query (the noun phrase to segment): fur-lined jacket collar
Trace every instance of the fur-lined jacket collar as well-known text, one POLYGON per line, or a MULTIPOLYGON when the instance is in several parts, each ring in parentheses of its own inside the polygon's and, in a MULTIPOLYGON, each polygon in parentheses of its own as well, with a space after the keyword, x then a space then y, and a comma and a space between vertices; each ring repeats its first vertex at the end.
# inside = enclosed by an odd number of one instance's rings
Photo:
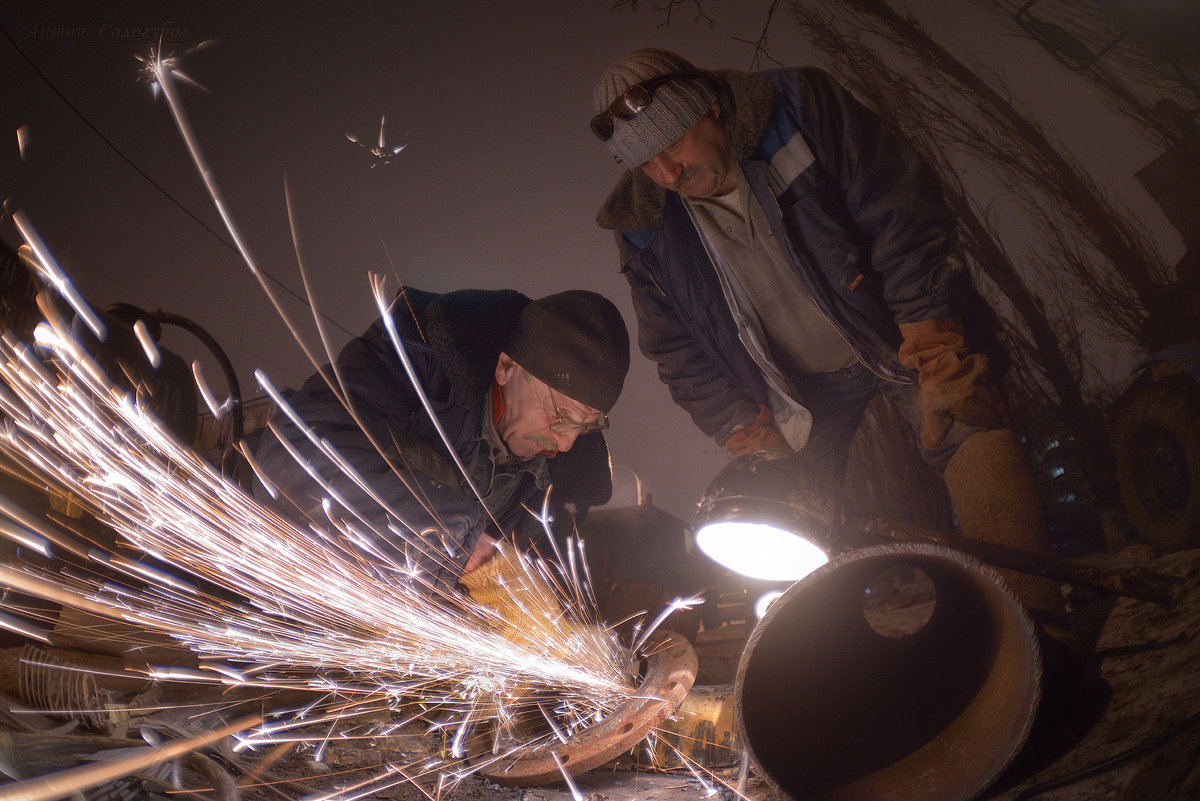
POLYGON ((450 381, 455 402, 474 404, 482 397, 493 381, 497 360, 504 346, 504 340, 521 310, 531 299, 515 290, 459 290, 435 296, 425 309, 424 335, 429 345, 439 357, 440 364, 450 381))
MULTIPOLYGON (((522 308, 530 302, 530 298, 514 290, 460 290, 428 298, 425 308, 423 332, 428 346, 435 352, 452 388, 449 404, 470 407, 482 402, 493 380, 497 361, 509 332, 522 308)), ((547 468, 557 499, 584 507, 601 505, 610 501, 612 492, 610 459, 603 432, 596 432, 579 437, 572 448, 547 461, 547 468)), ((409 333, 415 333, 410 326, 420 315, 420 300, 413 296, 413 314, 409 316, 409 333)), ((400 320, 406 315, 395 315, 400 320)))
MULTIPOLYGON (((732 70, 720 70, 712 73, 715 78, 727 86, 733 98, 734 113, 731 121, 726 121, 726 132, 734 158, 738 161, 748 158, 755 152, 775 107, 775 91, 766 80, 754 74, 732 70)), ((657 227, 662 223, 665 200, 668 190, 655 184, 636 167, 625 172, 597 214, 596 221, 602 228, 620 230, 647 230, 657 227)))

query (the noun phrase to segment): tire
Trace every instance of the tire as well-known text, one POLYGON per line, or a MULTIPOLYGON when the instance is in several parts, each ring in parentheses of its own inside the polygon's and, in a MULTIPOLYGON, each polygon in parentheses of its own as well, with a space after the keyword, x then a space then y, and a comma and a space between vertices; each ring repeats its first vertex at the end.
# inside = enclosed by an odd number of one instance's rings
POLYGON ((1155 381, 1147 374, 1138 379, 1118 402, 1113 427, 1117 477, 1124 506, 1143 539, 1164 553, 1200 546, 1200 385, 1187 374, 1174 374, 1155 381))

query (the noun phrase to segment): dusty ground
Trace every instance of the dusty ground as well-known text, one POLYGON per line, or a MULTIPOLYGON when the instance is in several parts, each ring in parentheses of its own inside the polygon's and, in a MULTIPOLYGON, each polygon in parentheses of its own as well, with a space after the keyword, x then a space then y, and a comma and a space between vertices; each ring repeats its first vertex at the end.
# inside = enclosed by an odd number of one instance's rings
MULTIPOLYGON (((1085 713, 1073 723, 1061 727, 1068 742, 1058 742, 1059 753, 1023 780, 1008 779, 1009 788, 982 794, 991 801, 1194 801, 1200 798, 1200 592, 1200 549, 1149 560, 1147 552, 1135 547, 1119 553, 1098 555, 1085 560, 1098 566, 1119 569, 1136 565, 1192 580, 1190 589, 1175 606, 1167 608, 1145 602, 1084 591, 1070 592, 1073 620, 1079 634, 1094 643, 1101 676, 1111 689, 1111 698, 1098 719, 1085 713)), ((638 773, 597 770, 579 780, 580 792, 594 801, 645 801, 705 797, 706 788, 688 774, 654 772, 642 768, 638 773)), ((700 637, 701 680, 725 677, 736 656, 737 637, 700 637)), ((469 798, 494 801, 569 801, 566 787, 529 789, 518 792, 486 784, 472 788, 469 798)), ((745 794, 756 801, 771 798, 770 789, 751 774, 745 794)), ((737 768, 718 768, 713 774, 730 785, 736 784, 737 768)), ((728 789, 720 788, 719 795, 733 797, 728 789)))
MULTIPOLYGON (((1023 779, 1008 778, 1008 789, 983 793, 991 801, 1192 801, 1200 798, 1200 673, 1200 588, 1194 585, 1200 574, 1200 549, 1150 560, 1137 548, 1090 558, 1091 563, 1116 569, 1139 564, 1153 570, 1193 579, 1193 586, 1177 605, 1167 608, 1144 602, 1083 591, 1070 593, 1077 632, 1094 642, 1101 675, 1111 688, 1111 698, 1099 719, 1087 716, 1061 728, 1078 742, 1057 744, 1060 752, 1023 779)), ((577 778, 579 793, 590 801, 662 801, 703 798, 712 793, 727 800, 735 797, 729 788, 737 783, 738 769, 726 758, 712 770, 706 785, 685 770, 658 771, 627 759, 577 778)), ((700 682, 709 686, 732 678, 744 631, 731 626, 720 632, 702 633, 699 638, 700 682)), ((450 793, 448 798, 466 801, 570 801, 572 795, 565 785, 523 789, 504 787, 473 776, 450 793)), ((771 790, 751 772, 745 794, 756 801, 771 799, 771 790)), ((421 796, 409 785, 375 797, 415 801, 421 796)))
MULTIPOLYGON (((1071 750, 1027 783, 994 797, 998 801, 1166 801, 1200 799, 1200 656, 1200 590, 1195 583, 1200 576, 1200 550, 1165 556, 1145 563, 1150 569, 1192 579, 1191 589, 1178 604, 1170 608, 1123 598, 1113 601, 1077 592, 1076 620, 1082 633, 1094 632, 1102 676, 1111 686, 1112 698, 1103 716, 1071 750), (1051 788, 1050 782, 1080 777, 1064 786, 1051 788)), ((1117 568, 1138 561, 1136 549, 1129 553, 1095 558, 1117 568)))
MULTIPOLYGON (((1200 798, 1200 589, 1194 583, 1200 575, 1200 549, 1149 560, 1135 548, 1119 553, 1094 557, 1090 560, 1115 569, 1140 564, 1158 571, 1192 578, 1193 585, 1177 606, 1166 608, 1139 601, 1077 591, 1070 596, 1078 633, 1094 641, 1102 676, 1111 688, 1111 699, 1099 718, 1081 720, 1075 741, 1064 744, 1034 772, 1010 781, 1005 789, 983 794, 991 801, 1193 801, 1200 798)), ((356 777, 374 773, 389 762, 410 764, 439 749, 437 739, 418 726, 370 744, 333 742, 318 762, 310 752, 289 751, 270 761, 269 779, 289 782, 269 786, 243 784, 239 796, 247 801, 303 796, 311 791, 344 787, 356 777)), ((667 772, 640 765, 628 757, 578 778, 579 794, 590 801, 667 801, 715 796, 730 800, 739 775, 736 760, 728 749, 716 749, 707 782, 680 768, 667 772)), ((701 632, 696 642, 700 663, 698 684, 717 692, 732 679, 745 632, 741 626, 728 625, 717 631, 701 632)), ((451 801, 567 801, 573 797, 565 785, 530 788, 503 787, 475 775, 439 795, 451 801)), ((396 787, 373 793, 372 798, 419 801, 437 789, 400 782, 396 787)), ((770 799, 770 789, 751 772, 744 794, 755 801, 770 799)), ((0 730, 0 763, 4 762, 6 749, 30 736, 0 730)), ((147 798, 144 790, 109 798, 147 798)), ((211 793, 188 796, 214 798, 211 793)))

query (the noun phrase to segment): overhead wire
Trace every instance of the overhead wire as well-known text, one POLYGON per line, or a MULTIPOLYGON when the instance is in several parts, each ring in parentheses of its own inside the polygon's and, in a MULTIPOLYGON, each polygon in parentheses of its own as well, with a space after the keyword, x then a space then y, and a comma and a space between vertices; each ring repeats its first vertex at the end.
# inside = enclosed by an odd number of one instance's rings
MULTIPOLYGON (((236 254, 238 251, 234 244, 195 214, 139 166, 99 129, 71 101, 37 65, 12 37, 4 27, 0 24, 0 33, 34 72, 65 105, 106 145, 124 162, 168 200, 219 242, 236 254)), ((259 270, 263 275, 282 290, 307 307, 312 308, 307 298, 265 270, 259 270)), ((353 332, 323 312, 319 312, 323 318, 347 335, 354 336, 353 332)))

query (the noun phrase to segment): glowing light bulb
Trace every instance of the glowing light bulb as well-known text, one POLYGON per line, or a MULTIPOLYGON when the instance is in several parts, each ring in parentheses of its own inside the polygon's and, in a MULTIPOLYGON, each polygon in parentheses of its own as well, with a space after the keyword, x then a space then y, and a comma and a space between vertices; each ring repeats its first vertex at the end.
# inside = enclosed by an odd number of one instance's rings
POLYGON ((710 558, 733 571, 752 578, 775 581, 797 581, 828 562, 829 556, 814 543, 794 533, 768 524, 726 521, 707 524, 696 533, 696 545, 710 558))
POLYGON ((754 611, 756 619, 761 620, 775 601, 784 594, 782 590, 770 590, 759 597, 754 605, 754 611))

